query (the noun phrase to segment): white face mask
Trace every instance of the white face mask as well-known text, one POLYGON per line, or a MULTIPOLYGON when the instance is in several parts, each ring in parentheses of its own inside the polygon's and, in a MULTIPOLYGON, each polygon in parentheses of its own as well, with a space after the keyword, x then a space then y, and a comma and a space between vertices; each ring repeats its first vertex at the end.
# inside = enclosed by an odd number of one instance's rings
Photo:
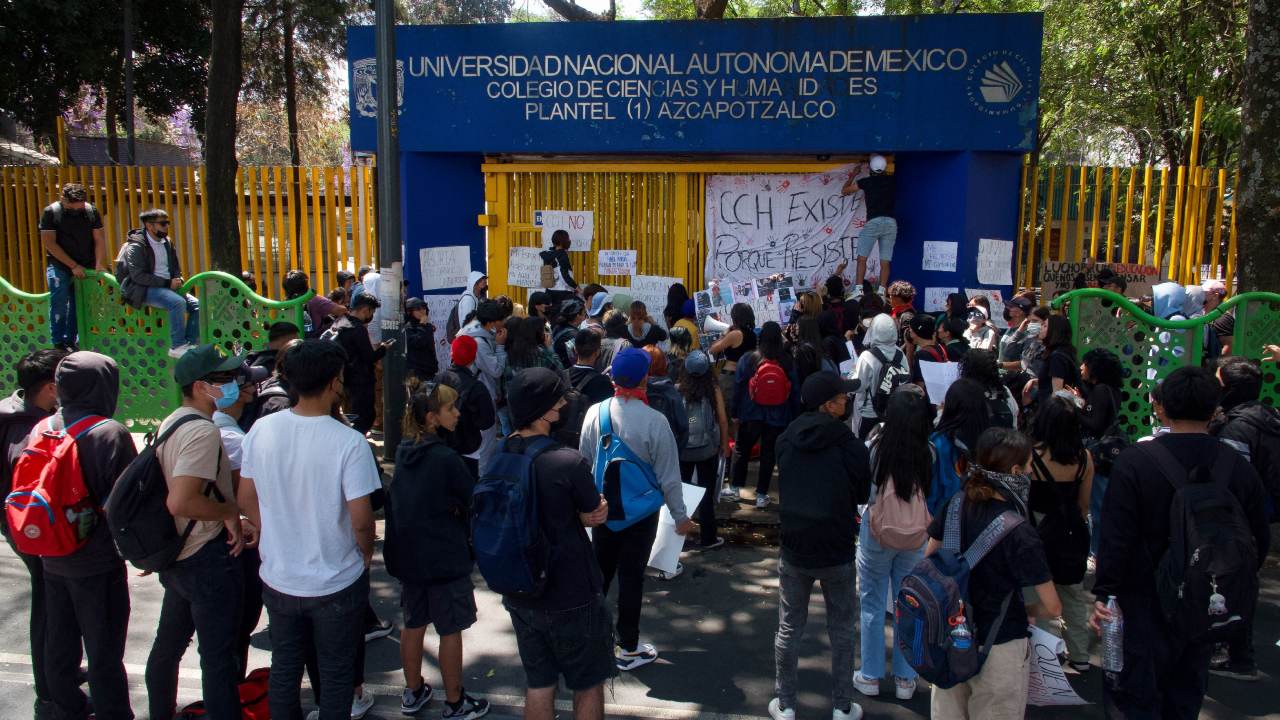
POLYGON ((1036 322, 1034 323, 1029 323, 1027 329, 1029 335, 1034 337, 1038 337, 1040 333, 1041 329, 1041 323, 1036 322))

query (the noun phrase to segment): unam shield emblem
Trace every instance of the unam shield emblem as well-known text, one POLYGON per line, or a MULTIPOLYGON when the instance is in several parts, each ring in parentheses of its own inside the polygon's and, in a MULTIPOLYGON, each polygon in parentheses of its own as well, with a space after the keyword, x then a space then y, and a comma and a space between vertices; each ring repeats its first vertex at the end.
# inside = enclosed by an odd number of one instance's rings
POLYGON ((979 57, 970 67, 967 79, 967 94, 972 104, 983 113, 995 116, 1007 115, 1025 107, 1032 96, 1028 85, 1033 79, 1030 69, 1025 60, 1017 53, 1002 50, 989 52, 979 57))
MULTIPOLYGON (((377 113, 376 74, 376 58, 366 58, 353 62, 352 67, 352 74, 355 91, 355 109, 360 117, 376 117, 377 113)), ((397 105, 398 113, 403 113, 404 93, 404 61, 397 61, 397 105)))

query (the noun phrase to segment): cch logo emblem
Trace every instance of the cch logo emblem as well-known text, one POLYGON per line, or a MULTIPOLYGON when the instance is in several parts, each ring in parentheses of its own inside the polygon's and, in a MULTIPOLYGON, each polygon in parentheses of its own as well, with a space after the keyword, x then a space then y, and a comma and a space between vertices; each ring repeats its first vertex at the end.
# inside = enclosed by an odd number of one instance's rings
POLYGON ((967 83, 969 100, 978 110, 993 116, 1003 116, 1019 110, 1027 105, 1032 94, 1027 91, 1026 83, 1031 77, 1031 71, 1024 59, 1016 53, 1001 50, 989 52, 979 57, 970 67, 967 83))
MULTIPOLYGON (((360 117, 377 117, 377 83, 376 58, 366 58, 355 61, 352 65, 353 70, 352 74, 356 93, 355 108, 360 117)), ((398 114, 403 113, 404 95, 404 62, 397 60, 397 106, 398 114)))
POLYGON ((28 538, 34 540, 39 538, 42 533, 40 528, 33 524, 32 525, 28 525, 23 528, 23 534, 28 538))

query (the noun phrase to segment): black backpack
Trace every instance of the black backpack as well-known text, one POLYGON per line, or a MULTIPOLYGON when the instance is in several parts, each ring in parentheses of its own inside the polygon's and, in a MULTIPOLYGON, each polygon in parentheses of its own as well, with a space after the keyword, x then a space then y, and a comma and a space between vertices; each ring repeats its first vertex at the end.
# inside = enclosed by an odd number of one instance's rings
POLYGON ((884 419, 890 397, 897 388, 910 382, 910 370, 902 366, 903 354, 901 350, 896 349, 892 361, 886 358, 879 348, 872 347, 871 354, 882 364, 872 396, 872 403, 874 411, 879 419, 884 419))
MULTIPOLYGON (((989 417, 992 426, 1016 429, 1016 420, 1008 404, 1006 392, 999 392, 989 391, 986 395, 989 417)), ((1005 387, 999 386, 1002 391, 1005 387)))
POLYGON ((1097 473, 1105 477, 1110 477, 1115 461, 1123 451, 1129 447, 1130 443, 1121 426, 1119 413, 1121 409, 1121 400, 1118 393, 1113 387, 1107 386, 1112 396, 1116 416, 1112 423, 1098 438, 1086 438, 1085 445, 1093 457, 1097 473))
POLYGON ((466 411, 468 394, 473 386, 480 381, 478 377, 470 373, 449 368, 438 373, 434 382, 451 387, 458 395, 457 407, 463 410, 454 431, 441 430, 439 434, 448 446, 460 455, 468 455, 477 451, 483 442, 483 431, 478 427, 473 413, 466 411), (457 382, 453 382, 456 375, 457 382))
MULTIPOLYGON (((181 535, 177 532, 173 516, 166 507, 168 488, 156 450, 181 426, 192 421, 212 422, 198 414, 193 413, 177 420, 160 436, 151 441, 126 468, 116 482, 104 506, 107 522, 120 555, 140 570, 158 572, 168 568, 175 562, 197 521, 190 520, 181 535)), ((225 499, 214 483, 209 482, 204 495, 214 497, 222 503, 225 499)), ((219 455, 219 472, 221 460, 221 449, 219 455)))
POLYGON ((1239 501, 1229 489, 1235 451, 1224 445, 1213 459, 1208 479, 1202 466, 1190 474, 1167 449, 1153 441, 1136 444, 1174 490, 1170 511, 1170 546, 1155 566, 1156 591, 1166 620, 1179 638, 1191 643, 1210 643, 1230 640, 1249 627, 1259 589, 1257 548, 1248 522, 1239 501))
POLYGON ((1070 502, 1061 499, 1056 492, 1057 483, 1039 455, 1033 451, 1032 458, 1034 469, 1041 482, 1051 483, 1049 487, 1054 491, 1054 508, 1041 519, 1037 526, 1054 582, 1063 585, 1073 585, 1081 582, 1086 574, 1091 538, 1087 522, 1075 502, 1087 465, 1085 461, 1080 462, 1075 480, 1072 484, 1073 492, 1070 502))
POLYGON ((577 450, 579 446, 581 432, 587 412, 592 404, 585 392, 585 387, 595 376, 589 373, 583 373, 577 382, 573 383, 571 388, 565 397, 567 403, 560 411, 561 425, 552 432, 553 439, 565 446, 577 450))

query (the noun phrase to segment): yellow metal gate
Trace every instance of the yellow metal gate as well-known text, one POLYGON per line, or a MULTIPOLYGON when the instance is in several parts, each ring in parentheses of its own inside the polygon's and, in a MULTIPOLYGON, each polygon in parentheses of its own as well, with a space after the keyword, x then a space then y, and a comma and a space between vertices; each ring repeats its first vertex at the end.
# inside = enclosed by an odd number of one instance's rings
POLYGON ((527 289, 507 286, 508 253, 510 247, 541 246, 541 228, 534 225, 534 213, 540 210, 593 210, 595 233, 591 253, 570 253, 575 278, 581 283, 629 285, 628 277, 598 275, 596 251, 603 249, 637 249, 637 274, 682 277, 691 291, 703 286, 706 251, 703 210, 706 176, 720 174, 789 173, 822 172, 852 163, 866 162, 866 155, 838 157, 823 161, 803 160, 728 160, 712 162, 668 160, 604 160, 595 158, 538 162, 488 160, 484 165, 487 212, 479 217, 480 224, 486 226, 490 297, 505 293, 518 302, 525 302, 527 289))

